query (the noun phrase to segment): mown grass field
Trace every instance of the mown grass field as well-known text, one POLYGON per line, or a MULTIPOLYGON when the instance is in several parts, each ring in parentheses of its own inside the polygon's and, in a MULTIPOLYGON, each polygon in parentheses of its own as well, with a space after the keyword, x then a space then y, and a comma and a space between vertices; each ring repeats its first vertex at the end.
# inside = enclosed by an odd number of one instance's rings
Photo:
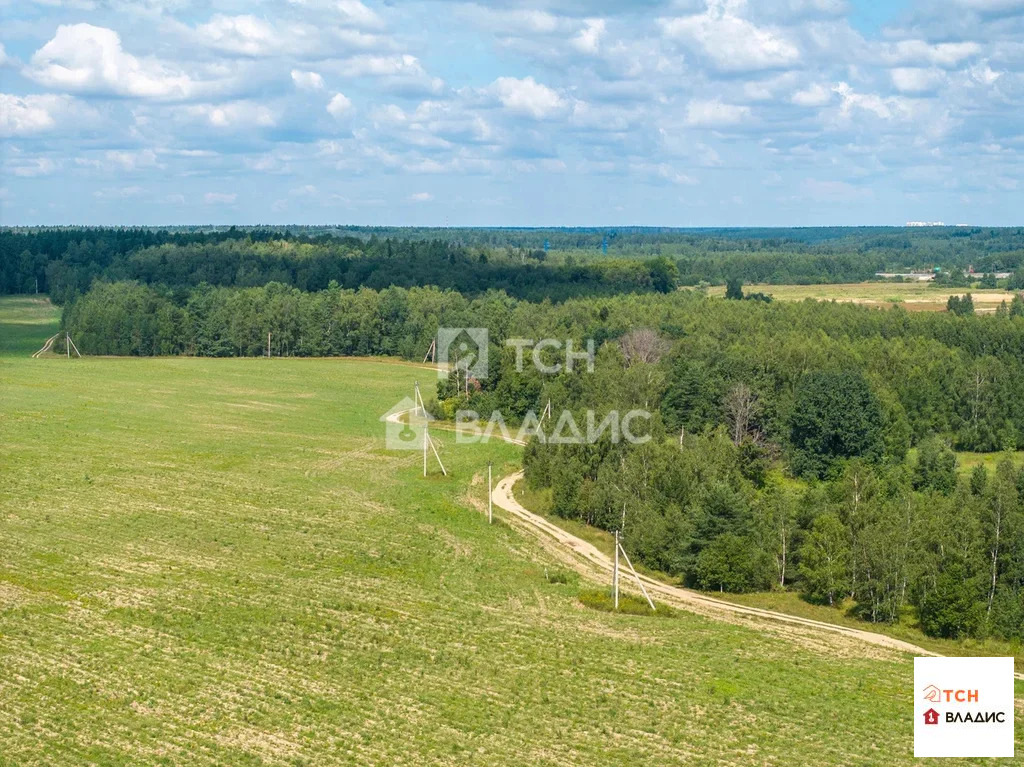
MULTIPOLYGON (((945 311, 949 296, 971 293, 976 309, 979 313, 994 312, 1002 301, 1011 302, 1015 293, 1003 290, 939 287, 924 283, 905 283, 870 281, 859 283, 808 285, 744 285, 744 293, 760 292, 772 295, 778 301, 800 301, 808 299, 856 303, 876 307, 890 307, 899 305, 910 311, 945 311)), ((713 286, 707 291, 711 296, 724 296, 725 286, 713 286)))
MULTIPOLYGON (((560 567, 523 534, 501 522, 488 527, 483 514, 485 462, 494 460, 497 474, 518 464, 518 447, 456 445, 449 433, 437 433, 451 477, 421 478, 418 453, 386 451, 379 416, 431 373, 390 361, 243 359, 28 359, 48 333, 41 327, 39 339, 6 346, 0 371, 0 764, 204 765, 641 764, 912 764, 912 666, 909 659, 837 637, 786 636, 767 627, 713 621, 683 612, 657 619, 589 610, 579 602, 579 581, 553 582, 545 575, 560 567)), ((10 339, 10 306, 0 300, 0 337, 10 339)), ((1018 709, 1017 748, 1024 749, 1024 714, 1018 709)))
POLYGON ((0 352, 0 356, 13 356, 22 357, 29 356, 40 348, 48 337, 57 332, 59 323, 59 311, 46 296, 0 296, 0 352))

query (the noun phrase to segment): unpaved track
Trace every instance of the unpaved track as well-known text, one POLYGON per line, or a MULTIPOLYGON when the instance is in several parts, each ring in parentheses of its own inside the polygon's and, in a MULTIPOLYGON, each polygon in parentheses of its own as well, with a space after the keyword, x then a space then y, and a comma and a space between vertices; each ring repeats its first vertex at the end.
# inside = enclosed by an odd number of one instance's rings
MULTIPOLYGON (((690 590, 665 583, 641 574, 640 578, 649 592, 674 606, 709 616, 740 617, 768 620, 814 631, 840 635, 894 651, 920 656, 942 657, 941 654, 930 651, 908 642, 877 633, 800 617, 771 610, 741 605, 721 600, 690 590)), ((491 494, 493 504, 548 538, 565 551, 566 555, 584 563, 591 569, 609 575, 615 567, 610 557, 591 544, 571 534, 555 524, 523 507, 514 497, 513 487, 524 475, 523 471, 518 471, 498 481, 491 494)), ((408 411, 391 415, 388 419, 397 423, 408 411)), ((433 427, 457 432, 456 427, 437 423, 433 427)), ((507 437, 508 442, 524 446, 523 441, 507 437)), ((1015 673, 1015 678, 1024 679, 1024 673, 1015 673)))
MULTIPOLYGON (((649 592, 673 604, 703 613, 723 612, 769 619, 844 635, 894 650, 920 655, 934 656, 938 655, 914 645, 888 636, 799 617, 764 609, 744 606, 713 598, 700 593, 667 584, 644 575, 639 575, 649 592)), ((513 487, 523 476, 523 472, 519 471, 500 480, 492 491, 492 500, 495 505, 544 532, 601 571, 610 574, 614 568, 610 557, 589 543, 574 536, 540 516, 525 509, 514 497, 513 487)))

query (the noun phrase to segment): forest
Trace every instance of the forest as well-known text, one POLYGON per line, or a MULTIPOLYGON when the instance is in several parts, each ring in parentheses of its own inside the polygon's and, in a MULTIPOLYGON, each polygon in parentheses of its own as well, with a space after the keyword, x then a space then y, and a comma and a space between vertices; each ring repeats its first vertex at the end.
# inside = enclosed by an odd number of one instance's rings
POLYGON ((436 285, 474 295, 494 288, 520 298, 562 300, 577 296, 669 290, 678 285, 722 284, 733 278, 747 283, 806 284, 855 282, 873 279, 876 272, 940 268, 947 282, 971 266, 978 272, 1016 272, 1010 286, 1024 289, 1024 230, 959 227, 680 230, 655 228, 569 229, 431 229, 371 227, 281 227, 71 228, 0 229, 0 294, 46 292, 59 305, 88 290, 94 280, 131 280, 172 289, 207 284, 222 287, 251 287, 274 281, 308 290, 324 290, 332 280, 344 288, 436 285))
MULTIPOLYGON (((430 407, 444 419, 466 410, 516 423, 550 402, 556 412, 603 414, 633 409, 650 411, 650 442, 634 445, 603 438, 592 444, 553 444, 537 434, 525 450, 526 481, 550 499, 552 513, 621 533, 635 560, 694 587, 722 591, 795 590, 814 603, 849 607, 866 621, 893 622, 910 615, 932 636, 1024 638, 1024 477, 1012 452, 1024 445, 1024 300, 1019 296, 992 315, 975 316, 969 295, 953 296, 946 312, 922 313, 817 302, 787 303, 743 293, 743 276, 759 268, 803 270, 808 279, 827 279, 878 255, 871 248, 834 257, 811 251, 844 239, 781 234, 748 252, 736 233, 716 234, 737 249, 712 253, 710 245, 679 258, 649 249, 641 257, 577 258, 555 252, 518 250, 508 243, 465 242, 313 232, 251 230, 2 232, 4 286, 17 291, 42 268, 45 285, 64 306, 63 325, 85 355, 260 356, 282 356, 391 355, 421 361, 440 327, 487 327, 490 367, 485 378, 441 381, 430 407), (528 365, 519 373, 508 339, 551 337, 597 348, 595 370, 543 375, 528 365), (701 282, 727 281, 726 300, 676 286, 698 275, 701 282), (961 451, 998 454, 993 469, 959 467, 961 451)), ((972 258, 1012 266, 1020 254, 1016 231, 999 230, 972 258)), ((926 248, 920 241, 909 248, 917 259, 926 248)), ((871 235, 894 248, 889 232, 871 235)))

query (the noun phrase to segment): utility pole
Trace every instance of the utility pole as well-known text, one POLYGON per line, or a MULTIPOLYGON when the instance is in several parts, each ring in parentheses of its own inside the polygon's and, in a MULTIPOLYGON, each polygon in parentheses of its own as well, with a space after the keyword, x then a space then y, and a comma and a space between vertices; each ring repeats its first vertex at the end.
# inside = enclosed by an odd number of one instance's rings
POLYGON ((70 333, 66 332, 66 346, 67 358, 70 359, 70 343, 69 334, 70 333))
POLYGON ((613 577, 614 608, 617 612, 619 605, 619 532, 615 531, 614 535, 615 539, 615 544, 613 577))
POLYGON ((493 524, 493 514, 492 481, 492 462, 488 462, 488 518, 489 524, 493 524))
POLYGON ((268 331, 267 340, 267 354, 268 360, 271 356, 271 333, 272 332, 268 331))

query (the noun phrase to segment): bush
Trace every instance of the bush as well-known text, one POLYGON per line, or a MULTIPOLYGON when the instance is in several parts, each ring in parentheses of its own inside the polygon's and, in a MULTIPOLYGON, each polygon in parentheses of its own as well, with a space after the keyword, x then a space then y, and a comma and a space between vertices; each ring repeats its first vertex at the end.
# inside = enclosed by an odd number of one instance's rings
MULTIPOLYGON (((676 611, 666 606, 656 602, 653 613, 645 599, 620 591, 618 612, 634 615, 665 617, 675 617, 676 611)), ((582 604, 592 609, 608 612, 615 612, 613 594, 608 590, 586 590, 580 592, 579 599, 582 604)))

